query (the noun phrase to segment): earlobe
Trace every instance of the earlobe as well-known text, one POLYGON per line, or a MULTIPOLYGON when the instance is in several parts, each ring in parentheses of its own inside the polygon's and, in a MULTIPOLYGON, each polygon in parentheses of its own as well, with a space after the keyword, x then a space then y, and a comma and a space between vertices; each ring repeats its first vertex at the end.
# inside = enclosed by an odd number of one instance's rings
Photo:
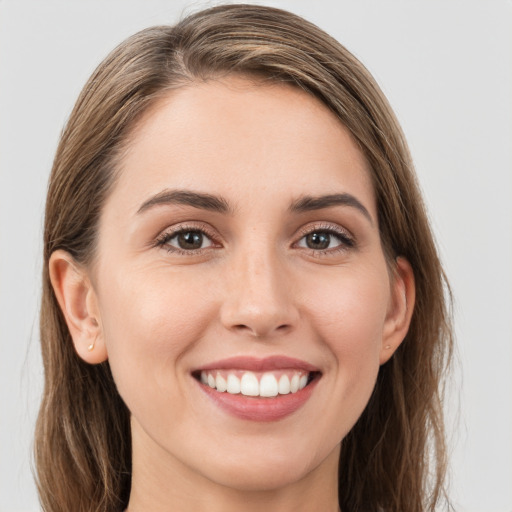
POLYGON ((92 364, 97 364, 107 360, 107 353, 103 337, 96 294, 85 269, 78 265, 70 254, 62 250, 57 250, 51 255, 49 263, 49 272, 52 285, 58 302, 66 321, 77 354, 86 362, 92 364))
POLYGON ((404 257, 398 257, 396 261, 391 289, 391 300, 385 323, 380 358, 380 365, 384 364, 389 360, 405 338, 409 328, 414 308, 415 300, 415 283, 413 270, 409 262, 404 257))

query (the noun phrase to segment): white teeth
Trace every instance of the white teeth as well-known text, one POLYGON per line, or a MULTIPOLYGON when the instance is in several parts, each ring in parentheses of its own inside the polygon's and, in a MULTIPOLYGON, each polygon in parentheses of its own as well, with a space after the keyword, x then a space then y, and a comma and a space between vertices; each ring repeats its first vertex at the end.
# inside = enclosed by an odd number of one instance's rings
POLYGON ((278 395, 278 384, 275 376, 271 373, 266 373, 261 377, 260 384, 259 395, 263 397, 273 397, 278 395))
POLYGON ((242 376, 241 383, 241 394, 248 396, 259 396, 259 385, 258 380, 255 374, 251 372, 247 372, 242 376))
POLYGON ((290 393, 290 381, 287 375, 283 374, 279 380, 278 386, 278 390, 279 394, 286 394, 290 393))
POLYGON ((227 378, 227 392, 231 394, 236 394, 240 393, 241 389, 241 385, 240 380, 239 378, 232 374, 229 374, 227 378))
POLYGON ((290 389, 291 393, 294 393, 298 391, 299 389, 299 382, 300 378, 298 374, 294 374, 291 380, 290 385, 290 389))
POLYGON ((262 375, 258 375, 253 372, 237 370, 233 371, 225 370, 215 370, 211 371, 201 371, 199 378, 201 383, 215 389, 219 392, 227 392, 231 394, 241 394, 246 396, 257 397, 257 396, 269 398, 296 392, 303 389, 308 383, 308 378, 309 374, 302 371, 278 371, 279 380, 274 372, 266 372, 262 375))
POLYGON ((217 374, 216 379, 216 387, 217 391, 221 392, 225 392, 227 389, 227 384, 225 379, 219 374, 217 374))

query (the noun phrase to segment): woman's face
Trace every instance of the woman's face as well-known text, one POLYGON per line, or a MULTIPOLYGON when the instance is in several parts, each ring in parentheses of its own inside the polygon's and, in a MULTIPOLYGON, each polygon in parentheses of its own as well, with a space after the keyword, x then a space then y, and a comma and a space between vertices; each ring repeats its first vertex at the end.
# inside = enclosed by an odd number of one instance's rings
POLYGON ((120 166, 119 179, 105 205, 100 224, 97 258, 91 271, 92 291, 87 301, 100 333, 94 350, 107 354, 118 389, 132 414, 134 466, 159 475, 176 471, 239 489, 269 489, 296 482, 310 474, 335 470, 341 441, 362 413, 372 392, 380 365, 389 358, 405 333, 400 323, 404 279, 391 277, 380 243, 375 198, 366 161, 347 131, 324 105, 300 90, 283 85, 256 85, 238 77, 192 85, 173 91, 150 110, 138 124, 120 166))

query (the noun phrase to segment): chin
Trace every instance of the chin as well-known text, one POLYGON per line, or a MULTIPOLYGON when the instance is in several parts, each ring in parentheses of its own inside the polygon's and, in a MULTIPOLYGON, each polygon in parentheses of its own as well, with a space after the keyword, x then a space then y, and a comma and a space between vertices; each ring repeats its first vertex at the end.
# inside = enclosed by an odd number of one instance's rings
POLYGON ((207 478, 219 485, 243 492, 270 492, 285 488, 298 482, 309 472, 309 468, 304 466, 299 466, 289 459, 277 463, 274 461, 263 460, 261 459, 257 461, 247 461, 235 464, 231 461, 228 463, 212 468, 208 472, 207 478))
POLYGON ((337 472, 337 467, 339 456, 339 443, 332 450, 325 446, 315 446, 312 442, 302 446, 296 442, 291 446, 281 439, 281 444, 275 439, 266 443, 264 439, 255 440, 247 442, 249 449, 243 450, 238 446, 232 445, 230 450, 220 450, 220 446, 215 447, 217 454, 211 453, 203 453, 200 471, 207 479, 217 484, 237 491, 256 492, 270 492, 286 488, 298 483, 321 466, 332 466, 332 471, 337 472), (217 453, 223 453, 221 458, 217 453))

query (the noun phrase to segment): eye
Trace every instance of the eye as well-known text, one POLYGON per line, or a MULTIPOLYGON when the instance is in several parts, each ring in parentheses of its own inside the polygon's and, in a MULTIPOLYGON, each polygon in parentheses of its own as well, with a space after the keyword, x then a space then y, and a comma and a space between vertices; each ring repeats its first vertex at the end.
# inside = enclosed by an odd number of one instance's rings
POLYGON ((203 231, 196 229, 180 229, 179 231, 175 231, 171 233, 165 233, 158 241, 158 245, 165 247, 170 251, 174 250, 187 252, 192 251, 196 251, 213 246, 213 242, 203 231))
POLYGON ((298 242, 296 246, 317 251, 328 251, 332 249, 340 249, 354 247, 354 241, 347 234, 330 229, 318 229, 305 234, 298 242))

